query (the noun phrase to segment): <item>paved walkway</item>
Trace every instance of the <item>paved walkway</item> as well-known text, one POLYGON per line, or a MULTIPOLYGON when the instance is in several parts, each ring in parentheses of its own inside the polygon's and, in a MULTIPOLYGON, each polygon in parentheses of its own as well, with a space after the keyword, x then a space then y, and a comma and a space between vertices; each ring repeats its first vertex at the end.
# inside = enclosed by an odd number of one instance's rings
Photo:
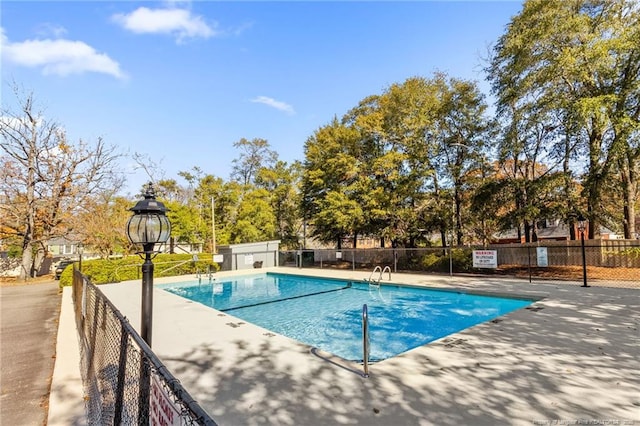
POLYGON ((0 404, 0 425, 46 425, 47 421, 50 386, 54 367, 56 348, 56 340, 61 303, 58 282, 51 281, 43 283, 6 286, 0 287, 0 366, 0 387, 1 391, 0 404))

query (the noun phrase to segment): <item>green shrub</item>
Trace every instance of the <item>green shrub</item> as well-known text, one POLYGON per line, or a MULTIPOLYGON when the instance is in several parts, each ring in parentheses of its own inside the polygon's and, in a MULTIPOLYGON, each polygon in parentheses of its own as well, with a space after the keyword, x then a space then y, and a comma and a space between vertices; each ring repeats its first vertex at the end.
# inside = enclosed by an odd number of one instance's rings
MULTIPOLYGON (((448 273, 450 269, 450 259, 448 250, 439 249, 430 251, 425 254, 420 254, 412 252, 407 252, 407 257, 401 260, 398 264, 399 269, 416 271, 433 272, 448 273)), ((472 254, 471 249, 453 249, 451 259, 452 266, 454 272, 468 272, 472 270, 472 254)))
MULTIPOLYGON (((95 284, 113 283, 130 280, 141 279, 141 268, 143 261, 139 256, 134 255, 116 259, 105 259, 83 260, 82 265, 82 272, 95 284)), ((212 262, 212 254, 198 254, 198 260, 194 261, 191 254, 159 254, 153 259, 154 265, 154 277, 163 277, 190 274, 201 272, 208 272, 210 268, 215 271, 219 270, 219 264, 212 262)), ((66 268, 62 274, 59 283, 60 287, 72 285, 73 268, 66 268)))
POLYGON ((473 269, 473 264, 472 249, 468 249, 454 249, 452 253, 453 267, 454 271, 461 272, 471 272, 473 269))

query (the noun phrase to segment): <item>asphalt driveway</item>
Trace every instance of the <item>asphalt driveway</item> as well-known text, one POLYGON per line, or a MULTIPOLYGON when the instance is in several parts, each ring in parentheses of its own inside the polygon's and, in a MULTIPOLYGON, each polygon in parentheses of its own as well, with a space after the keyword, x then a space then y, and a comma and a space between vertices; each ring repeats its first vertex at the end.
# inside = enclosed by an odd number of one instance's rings
POLYGON ((61 302, 61 293, 57 281, 0 287, 0 425, 47 425, 47 420, 49 395, 55 359, 58 324, 61 302))

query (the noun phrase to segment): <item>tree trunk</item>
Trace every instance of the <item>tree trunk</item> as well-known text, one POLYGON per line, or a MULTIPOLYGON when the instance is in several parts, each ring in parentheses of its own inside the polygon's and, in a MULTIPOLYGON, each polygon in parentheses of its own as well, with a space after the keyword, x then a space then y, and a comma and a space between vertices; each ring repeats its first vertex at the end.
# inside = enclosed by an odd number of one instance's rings
POLYGON ((23 245, 22 261, 19 275, 18 279, 21 281, 25 281, 31 277, 32 273, 31 273, 33 265, 33 257, 32 244, 30 240, 27 240, 26 235, 23 245))
POLYGON ((588 174, 584 186, 586 191, 587 205, 588 233, 589 238, 595 238, 600 235, 599 228, 601 208, 600 210, 601 195, 603 184, 607 176, 605 164, 601 161, 602 151, 603 132, 600 129, 599 123, 596 118, 592 118, 592 129, 589 134, 589 165, 588 174))
MULTIPOLYGON (((36 163, 37 150, 36 149, 36 138, 37 132, 33 129, 31 138, 29 140, 27 152, 27 167, 26 190, 26 201, 27 205, 26 220, 22 246, 23 250, 22 257, 22 265, 19 276, 19 281, 25 281, 32 276, 33 266, 33 250, 35 223, 35 209, 36 163)), ((36 122, 32 122, 31 125, 35 130, 36 122)))
POLYGON ((636 197, 638 190, 638 183, 635 178, 634 173, 627 162, 623 160, 621 163, 621 177, 623 197, 623 221, 624 239, 635 239, 636 237, 635 221, 636 215, 635 209, 636 197))
POLYGON ((525 243, 527 243, 531 242, 531 227, 528 221, 524 221, 524 229, 525 239, 525 243))
POLYGON ((564 187, 566 206, 566 210, 568 213, 568 217, 569 237, 571 241, 576 240, 576 230, 574 225, 575 223, 572 213, 575 212, 576 207, 574 203, 575 201, 572 192, 573 183, 570 163, 572 151, 570 142, 571 138, 570 127, 568 123, 565 123, 565 135, 563 163, 564 187))
POLYGON ((43 243, 39 243, 33 263, 32 276, 34 277, 38 276, 38 274, 43 264, 44 260, 46 256, 46 248, 43 243))
POLYGON ((461 219, 461 214, 460 210, 461 204, 460 196, 458 191, 456 187, 454 195, 455 211, 455 233, 456 239, 455 239, 457 246, 461 246, 463 242, 462 224, 461 219))

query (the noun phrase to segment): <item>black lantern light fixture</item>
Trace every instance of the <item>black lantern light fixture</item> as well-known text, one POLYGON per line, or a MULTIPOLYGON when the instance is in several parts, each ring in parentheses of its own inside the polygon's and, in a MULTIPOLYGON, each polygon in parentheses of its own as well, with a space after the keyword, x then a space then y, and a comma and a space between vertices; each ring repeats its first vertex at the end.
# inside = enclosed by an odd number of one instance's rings
POLYGON ((156 200, 152 182, 145 187, 144 199, 137 202, 135 206, 130 209, 134 213, 127 223, 126 232, 128 237, 132 244, 141 244, 144 250, 138 254, 144 254, 144 262, 142 266, 142 305, 141 336, 151 348, 152 313, 153 307, 153 274, 154 266, 152 260, 155 244, 165 243, 169 238, 171 231, 171 224, 166 214, 168 210, 163 203, 156 200))
POLYGON ((587 283, 587 271, 586 264, 585 239, 584 235, 586 230, 586 218, 581 214, 579 214, 577 219, 578 223, 578 229, 580 233, 581 237, 582 267, 583 265, 583 283, 582 287, 589 287, 587 283))

